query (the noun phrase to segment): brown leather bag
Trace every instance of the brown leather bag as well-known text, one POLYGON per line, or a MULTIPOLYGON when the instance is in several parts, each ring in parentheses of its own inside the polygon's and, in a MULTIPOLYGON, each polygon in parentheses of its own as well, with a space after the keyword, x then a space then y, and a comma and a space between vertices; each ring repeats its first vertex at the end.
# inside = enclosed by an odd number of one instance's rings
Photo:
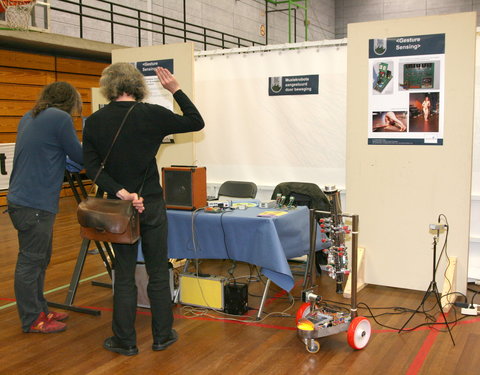
POLYGON ((77 218, 81 228, 80 233, 83 238, 96 241, 126 244, 134 244, 140 237, 139 215, 137 210, 133 206, 132 201, 89 197, 78 204, 77 212, 77 218))

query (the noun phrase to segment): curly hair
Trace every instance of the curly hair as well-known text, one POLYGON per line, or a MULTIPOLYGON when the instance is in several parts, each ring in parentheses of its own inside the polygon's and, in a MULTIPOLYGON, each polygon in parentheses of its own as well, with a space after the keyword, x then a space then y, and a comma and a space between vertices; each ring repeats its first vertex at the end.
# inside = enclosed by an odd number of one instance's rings
POLYGON ((127 63, 114 63, 103 70, 100 80, 101 93, 110 101, 117 99, 120 95, 127 94, 133 96, 136 101, 142 101, 148 94, 147 86, 143 75, 133 64, 127 63))
POLYGON ((70 84, 66 82, 58 81, 60 82, 55 82, 48 85, 43 88, 32 110, 32 116, 35 117, 44 110, 50 107, 54 107, 64 111, 72 115, 75 113, 80 115, 82 111, 82 102, 81 97, 77 90, 70 84))

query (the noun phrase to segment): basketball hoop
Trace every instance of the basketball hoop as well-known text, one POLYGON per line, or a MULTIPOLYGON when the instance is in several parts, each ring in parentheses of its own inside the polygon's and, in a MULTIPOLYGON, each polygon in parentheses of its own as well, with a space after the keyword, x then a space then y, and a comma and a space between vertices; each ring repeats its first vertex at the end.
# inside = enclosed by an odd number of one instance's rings
POLYGON ((36 0, 0 0, 0 12, 5 12, 5 19, 9 27, 13 29, 22 30, 28 30, 30 22, 31 15, 31 11, 36 0))

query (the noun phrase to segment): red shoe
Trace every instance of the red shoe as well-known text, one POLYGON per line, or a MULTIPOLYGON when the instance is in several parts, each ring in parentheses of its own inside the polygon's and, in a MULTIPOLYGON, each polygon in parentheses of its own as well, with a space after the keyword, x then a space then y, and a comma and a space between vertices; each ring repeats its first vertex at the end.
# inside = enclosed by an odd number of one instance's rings
POLYGON ((68 319, 69 315, 67 313, 61 312, 50 311, 46 316, 48 320, 64 321, 68 319))
POLYGON ((41 312, 35 322, 29 327, 28 333, 52 333, 61 332, 66 329, 66 324, 59 322, 55 320, 49 320, 44 312, 41 312))

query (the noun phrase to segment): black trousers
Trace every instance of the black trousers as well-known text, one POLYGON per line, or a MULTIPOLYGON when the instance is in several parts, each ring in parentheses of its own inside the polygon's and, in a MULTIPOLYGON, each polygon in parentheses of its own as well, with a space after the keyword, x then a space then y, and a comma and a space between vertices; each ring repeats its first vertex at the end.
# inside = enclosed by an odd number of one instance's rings
MULTIPOLYGON (((150 302, 152 318, 152 334, 154 342, 161 342, 169 337, 173 323, 173 317, 169 276, 167 242, 168 226, 164 200, 158 200, 153 202, 145 202, 145 210, 140 216, 141 240, 146 269, 149 279, 147 291, 150 302)), ((135 324, 137 301, 137 290, 135 282, 135 273, 138 249, 138 243, 132 245, 112 244, 115 254, 114 265, 114 303, 112 328, 114 334, 121 343, 128 346, 136 345, 136 337, 135 324)))
POLYGON ((14 287, 18 311, 23 331, 27 332, 32 324, 37 318, 42 311, 48 314, 48 309, 47 302, 44 296, 44 286, 46 271, 51 257, 52 249, 53 228, 56 214, 34 208, 16 205, 9 203, 8 210, 10 218, 18 234, 19 251, 15 270, 14 283, 14 287))

